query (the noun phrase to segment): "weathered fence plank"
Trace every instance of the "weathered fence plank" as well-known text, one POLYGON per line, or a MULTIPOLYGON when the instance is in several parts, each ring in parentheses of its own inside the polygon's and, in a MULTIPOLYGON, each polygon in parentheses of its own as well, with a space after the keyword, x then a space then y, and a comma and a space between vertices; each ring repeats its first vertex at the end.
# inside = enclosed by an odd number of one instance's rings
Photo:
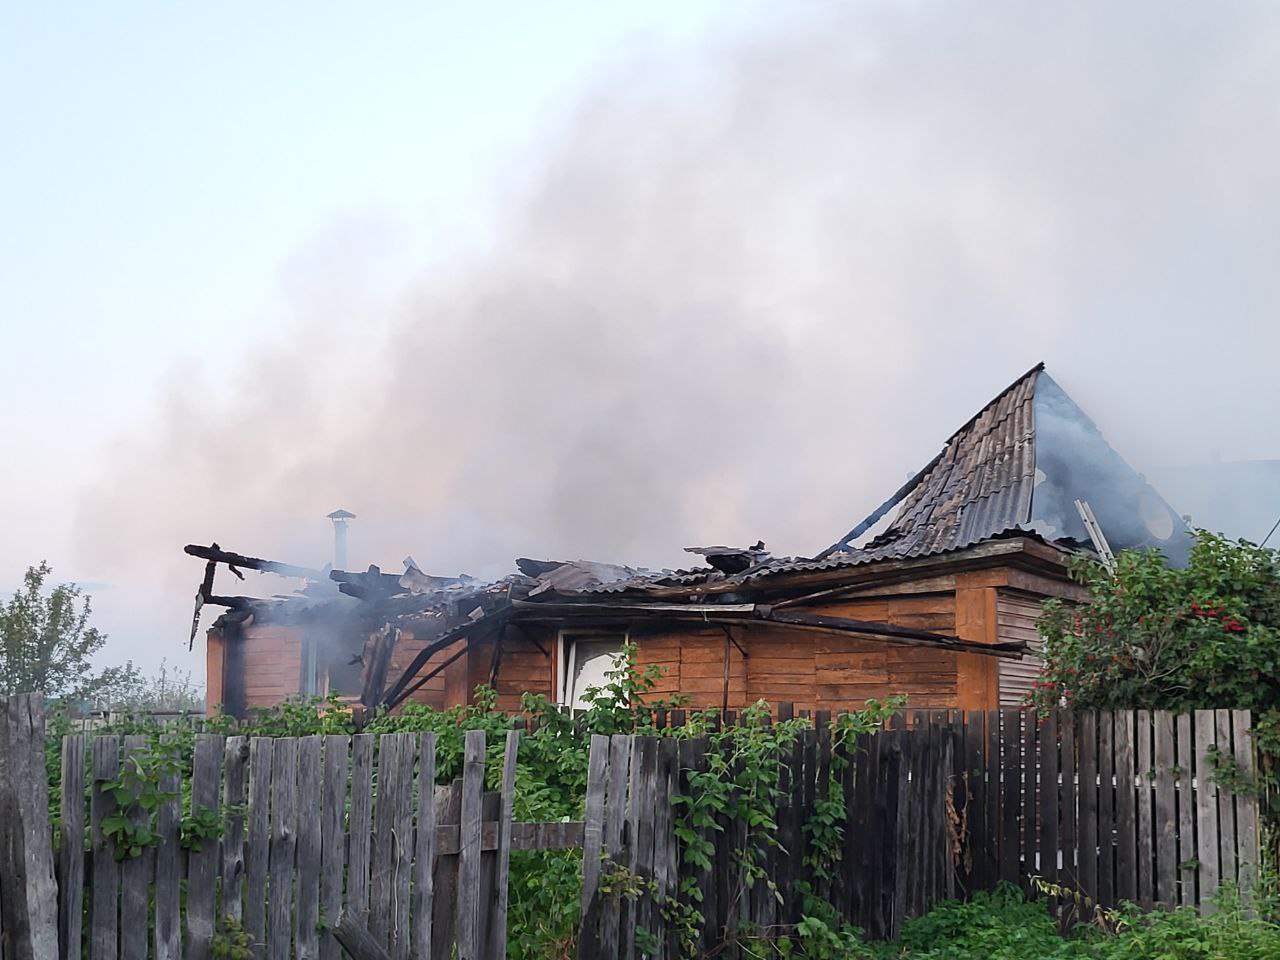
POLYGON ((1057 717, 1053 712, 1043 719, 1040 731, 1040 789, 1039 793, 1041 834, 1039 850, 1040 860, 1039 873, 1047 882, 1055 884, 1059 882, 1059 751, 1057 717))
MULTIPOLYGON (((1220 870, 1221 883, 1235 884, 1236 879, 1236 846, 1235 795, 1229 787, 1217 782, 1217 765, 1215 761, 1215 784, 1217 788, 1219 828, 1220 870)), ((1215 740, 1218 758, 1223 762, 1229 764, 1234 762, 1234 752, 1232 744, 1231 715, 1230 710, 1215 710, 1215 740)))
POLYGON ((1098 807, 1098 877, 1097 898, 1101 903, 1110 904, 1115 902, 1114 858, 1116 825, 1115 817, 1114 770, 1114 715, 1110 710, 1097 713, 1098 735, 1099 780, 1098 807))
POLYGON ((59 847, 59 960, 80 960, 83 931, 85 804, 85 736, 77 733, 63 739, 60 790, 59 847))
POLYGON ((90 880, 90 960, 118 960, 118 897, 121 865, 115 860, 113 844, 102 828, 103 821, 117 811, 114 796, 103 788, 119 776, 119 740, 114 737, 96 737, 92 744, 91 840, 92 848, 92 874, 90 880))
POLYGON ((370 861, 368 931, 377 943, 390 954, 389 941, 393 895, 393 819, 398 785, 401 754, 401 740, 397 734, 382 734, 377 740, 376 783, 373 804, 374 825, 370 861))
POLYGON ((373 759, 374 739, 372 735, 360 734, 352 738, 351 781, 351 799, 348 832, 346 911, 354 916, 365 918, 369 909, 369 877, 372 825, 373 793, 373 759))
MULTIPOLYGON (((124 859, 121 864, 120 931, 120 960, 146 960, 148 955, 149 909, 149 897, 154 861, 154 851, 149 845, 139 850, 138 855, 124 859)), ((128 770, 141 770, 149 754, 147 736, 134 734, 123 738, 123 764, 128 770)), ((126 812, 133 829, 145 828, 150 820, 149 812, 135 802, 130 804, 126 812)))
POLYGON ((1196 858, 1194 785, 1195 757, 1193 729, 1193 717, 1189 714, 1181 714, 1176 719, 1176 761, 1179 767, 1176 782, 1178 813, 1178 824, 1177 853, 1179 865, 1179 900, 1181 904, 1194 906, 1198 903, 1196 858))
POLYGON ((1082 891, 1092 900, 1096 902, 1098 895, 1098 835, 1099 831, 1098 808, 1098 776, 1097 713, 1086 712, 1079 715, 1077 728, 1079 759, 1078 783, 1079 837, 1079 884, 1082 891))
MULTIPOLYGON (((190 850, 187 857, 187 883, 185 948, 187 960, 209 960, 212 956, 212 941, 215 931, 216 903, 216 883, 221 864, 219 844, 216 840, 205 839, 190 850)), ((197 734, 194 752, 191 791, 191 809, 194 817, 207 811, 216 816, 219 812, 219 798, 224 741, 220 735, 197 734)))
POLYGON ((1233 743, 1234 757, 1242 782, 1250 792, 1237 797, 1237 838, 1238 882, 1247 899, 1258 879, 1259 848, 1258 833, 1258 798, 1256 792, 1254 748, 1252 738, 1251 716, 1249 711, 1233 711, 1234 738, 1233 743))
POLYGON ((1134 901, 1137 897, 1137 852, 1136 839, 1137 805, 1135 778, 1134 733, 1134 715, 1132 710, 1123 710, 1114 715, 1115 780, 1116 850, 1116 882, 1115 895, 1118 900, 1134 901))
POLYGON ((245 811, 249 754, 249 739, 244 736, 230 736, 224 744, 223 785, 224 830, 222 840, 221 888, 219 915, 239 922, 243 921, 243 900, 242 889, 245 872, 245 811))
POLYGON ((298 740, 297 792, 299 813, 297 823, 294 934, 296 960, 318 960, 319 950, 319 888, 322 857, 322 808, 318 817, 316 805, 322 798, 321 776, 322 742, 320 736, 310 736, 298 740))
POLYGON ((1153 785, 1154 765, 1152 746, 1153 738, 1152 713, 1147 710, 1138 710, 1135 731, 1137 751, 1137 829, 1136 839, 1138 880, 1138 903, 1145 909, 1151 909, 1154 905, 1156 892, 1155 869, 1155 848, 1153 839, 1154 805, 1153 785))
POLYGON ((489 948, 487 954, 489 960, 505 960, 507 948, 508 894, 512 825, 515 795, 515 782, 520 733, 513 729, 507 733, 500 791, 500 805, 494 891, 495 901, 490 913, 488 930, 489 948))
POLYGON ((431 949, 434 902, 434 870, 436 859, 437 814, 436 809, 436 733, 428 732, 421 735, 419 747, 419 763, 413 883, 411 946, 419 960, 426 960, 431 949))
MULTIPOLYGON (((181 845, 181 816, 182 810, 180 773, 175 769, 168 769, 159 780, 159 789, 168 795, 155 812, 159 842, 156 848, 154 946, 156 960, 181 960, 181 886, 183 862, 181 845)), ((166 746, 174 741, 172 734, 163 738, 166 746)))
POLYGON ((393 787, 394 799, 391 809, 391 882, 390 887, 392 899, 388 947, 393 960, 408 960, 410 949, 410 922, 412 858, 414 849, 413 830, 413 777, 417 759, 417 736, 409 733, 397 734, 399 762, 393 787))
POLYGON ((246 872, 244 918, 244 929, 253 938, 255 955, 260 960, 265 957, 267 933, 266 914, 267 888, 271 834, 269 817, 270 805, 270 790, 275 740, 255 737, 250 740, 250 801, 248 821, 248 840, 246 850, 246 872))
MULTIPOLYGON (((444 856, 442 850, 437 853, 433 882, 435 901, 433 911, 431 957, 436 958, 449 957, 451 948, 455 941, 454 935, 457 917, 456 900, 459 860, 458 855, 444 856)), ((448 786, 439 788, 436 803, 439 823, 457 829, 459 825, 461 806, 462 780, 456 780, 448 786)))
POLYGON ((55 960, 58 956, 58 907, 44 750, 44 710, 42 697, 35 695, 0 696, 0 912, 5 918, 4 940, 6 960, 55 960))
POLYGON ((1176 887, 1177 875, 1177 818, 1174 774, 1176 763, 1174 744, 1174 722, 1172 714, 1166 711, 1157 711, 1152 714, 1155 738, 1155 795, 1153 819, 1155 830, 1155 881, 1153 894, 1155 902, 1171 907, 1177 906, 1179 900, 1176 887))
MULTIPOLYGON (((326 925, 335 924, 342 911, 343 882, 345 869, 345 831, 349 738, 341 735, 332 735, 324 737, 323 758, 323 794, 320 807, 321 827, 321 875, 319 897, 321 914, 326 925)), ((322 936, 320 940, 320 960, 340 960, 340 945, 334 936, 322 936)))
POLYGON ((271 790, 267 950, 268 960, 289 960, 292 953, 292 891, 297 841, 297 780, 298 740, 284 737, 275 742, 273 752, 271 790))
POLYGON ((1000 744, 1003 754, 1003 770, 1000 797, 1002 821, 1000 852, 1000 878, 1010 883, 1018 884, 1020 872, 1019 819, 1021 808, 1021 713, 1015 708, 1000 710, 1000 744))
POLYGON ((1074 713, 1060 709, 1057 714, 1060 749, 1060 780, 1059 800, 1061 864, 1060 875, 1069 886, 1078 887, 1077 814, 1076 779, 1077 751, 1074 713))
POLYGON ((610 740, 604 735, 592 735, 589 745, 583 847, 583 879, 581 899, 581 922, 579 936, 579 956, 584 960, 591 960, 600 955, 601 917, 603 912, 599 893, 606 807, 606 795, 610 740))
POLYGON ((460 847, 458 859, 457 914, 457 942, 458 960, 479 960, 480 886, 482 811, 485 757, 485 736, 483 731, 473 730, 466 733, 464 743, 463 779, 460 821, 460 847))
POLYGON ((1216 911, 1212 899, 1219 889, 1219 863, 1217 789, 1213 779, 1212 749, 1214 745, 1215 718, 1212 710, 1196 710, 1194 716, 1196 751, 1196 798, 1199 907, 1202 915, 1216 911))

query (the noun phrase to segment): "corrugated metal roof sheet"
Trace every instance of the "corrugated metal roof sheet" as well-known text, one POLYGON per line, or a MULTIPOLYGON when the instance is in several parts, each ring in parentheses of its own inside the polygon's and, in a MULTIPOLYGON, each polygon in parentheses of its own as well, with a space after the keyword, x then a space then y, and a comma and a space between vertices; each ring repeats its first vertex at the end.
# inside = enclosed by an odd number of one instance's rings
POLYGON ((886 530, 862 548, 844 549, 823 559, 838 560, 835 566, 878 559, 913 557, 962 548, 1028 524, 1035 478, 1035 455, 1033 405, 1036 382, 1042 367, 1037 366, 1011 385, 949 439, 939 459, 902 500, 897 515, 886 530))

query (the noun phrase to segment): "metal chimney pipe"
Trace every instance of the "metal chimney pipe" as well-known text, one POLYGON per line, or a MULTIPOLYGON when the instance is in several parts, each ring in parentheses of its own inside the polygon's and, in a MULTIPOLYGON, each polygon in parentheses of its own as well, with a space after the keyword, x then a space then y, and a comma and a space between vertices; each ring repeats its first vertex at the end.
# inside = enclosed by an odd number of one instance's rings
POLYGON ((347 523, 349 519, 354 519, 356 515, 343 509, 339 509, 326 516, 333 522, 334 530, 334 558, 333 565, 335 570, 345 570, 347 563, 347 523))

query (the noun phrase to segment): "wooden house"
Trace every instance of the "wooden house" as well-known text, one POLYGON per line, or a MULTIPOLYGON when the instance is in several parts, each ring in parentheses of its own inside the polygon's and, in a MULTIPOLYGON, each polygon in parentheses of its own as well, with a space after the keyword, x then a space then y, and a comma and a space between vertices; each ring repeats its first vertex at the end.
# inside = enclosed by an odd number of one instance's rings
POLYGON ((1096 428, 1039 365, 1013 383, 949 438, 938 456, 852 531, 813 558, 776 558, 756 548, 693 548, 707 563, 688 570, 652 571, 596 562, 518 560, 518 572, 495 582, 429 576, 412 567, 403 574, 306 571, 206 547, 186 548, 207 562, 202 599, 229 607, 208 633, 208 702, 235 714, 292 697, 333 693, 372 707, 418 702, 440 707, 468 702, 479 684, 494 686, 501 709, 517 710, 524 692, 542 694, 568 706, 581 706, 586 689, 600 684, 626 641, 635 645, 639 662, 662 668, 654 697, 683 696, 692 707, 740 708, 758 700, 794 702, 799 709, 842 709, 901 693, 912 707, 982 709, 1021 703, 1038 671, 1036 621, 1044 598, 1082 596, 1067 574, 1068 558, 1092 542, 1077 501, 1086 501, 1111 547, 1159 547, 1175 561, 1186 552, 1188 533, 1175 511, 1107 445, 1096 428), (213 580, 218 563, 306 576, 309 586, 296 598, 269 601, 214 595, 213 580))

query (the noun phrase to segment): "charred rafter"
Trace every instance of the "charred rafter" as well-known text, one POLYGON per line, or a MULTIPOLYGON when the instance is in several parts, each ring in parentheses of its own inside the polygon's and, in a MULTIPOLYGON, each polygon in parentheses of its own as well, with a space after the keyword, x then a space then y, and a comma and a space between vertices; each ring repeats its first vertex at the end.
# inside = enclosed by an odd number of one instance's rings
POLYGON ((323 571, 265 559, 238 554, 220 549, 217 543, 206 546, 190 544, 184 547, 184 553, 215 563, 224 563, 238 574, 238 568, 250 569, 278 574, 283 576, 315 580, 323 579, 325 575, 323 571))

